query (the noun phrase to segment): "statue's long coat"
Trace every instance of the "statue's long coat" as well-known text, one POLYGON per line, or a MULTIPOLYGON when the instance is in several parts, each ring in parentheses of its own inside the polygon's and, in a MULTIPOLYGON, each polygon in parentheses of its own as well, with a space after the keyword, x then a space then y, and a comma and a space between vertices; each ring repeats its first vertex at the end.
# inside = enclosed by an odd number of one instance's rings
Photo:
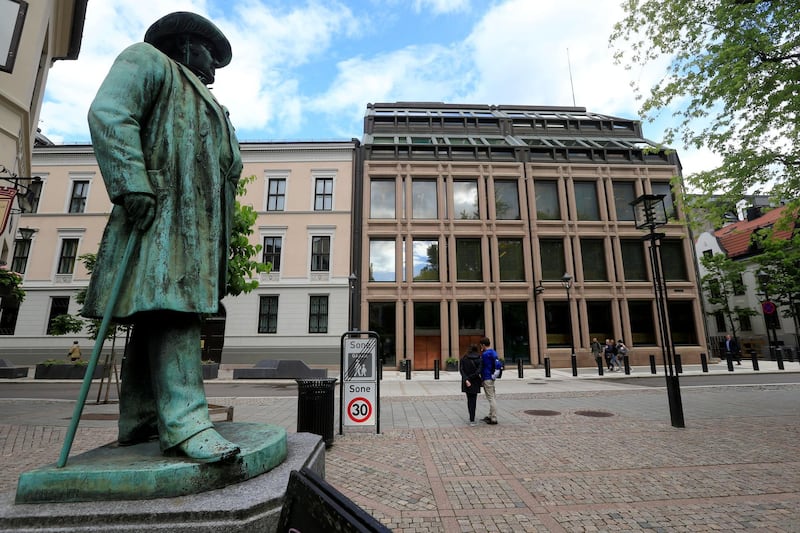
POLYGON ((129 193, 145 193, 157 199, 154 223, 144 232, 128 266, 113 316, 121 319, 142 311, 163 310, 213 314, 225 292, 228 249, 236 189, 242 166, 238 143, 225 110, 195 75, 147 43, 137 43, 124 50, 117 58, 90 108, 89 124, 96 157, 110 197, 114 205, 101 243, 82 314, 88 317, 102 317, 132 228, 121 205, 123 196, 129 193))

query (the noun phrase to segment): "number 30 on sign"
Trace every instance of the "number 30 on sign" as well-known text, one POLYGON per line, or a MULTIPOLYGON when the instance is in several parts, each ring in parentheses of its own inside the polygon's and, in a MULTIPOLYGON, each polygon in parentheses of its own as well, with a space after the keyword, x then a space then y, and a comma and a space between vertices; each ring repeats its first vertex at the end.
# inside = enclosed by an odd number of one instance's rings
POLYGON ((352 392, 352 394, 346 394, 345 419, 345 425, 352 426, 375 425, 375 399, 374 388, 361 386, 355 387, 351 385, 347 387, 346 392, 352 392), (360 389, 350 391, 349 389, 360 389))

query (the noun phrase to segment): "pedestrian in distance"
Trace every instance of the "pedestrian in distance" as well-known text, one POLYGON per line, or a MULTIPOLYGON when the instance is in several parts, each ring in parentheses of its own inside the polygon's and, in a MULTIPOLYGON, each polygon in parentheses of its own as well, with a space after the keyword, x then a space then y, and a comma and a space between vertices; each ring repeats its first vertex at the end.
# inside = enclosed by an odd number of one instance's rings
MULTIPOLYGON (((617 350, 617 359, 619 366, 623 363, 629 351, 628 347, 625 344, 622 339, 619 339, 616 346, 617 350)), ((620 372, 622 369, 620 366, 620 372)))
POLYGON ((470 426, 476 426, 475 418, 476 414, 477 399, 481 386, 482 361, 480 352, 477 344, 471 344, 468 353, 463 356, 459 366, 462 379, 462 390, 466 395, 470 426))
POLYGON ((741 356, 740 349, 738 341, 729 334, 726 337, 725 345, 726 357, 730 360, 736 360, 737 365, 741 365, 741 356))
POLYGON ((503 366, 503 364, 495 350, 491 348, 491 340, 487 337, 483 337, 480 341, 480 345, 482 364, 482 370, 481 374, 484 393, 489 405, 489 414, 482 420, 491 425, 497 424, 497 416, 496 395, 495 380, 500 376, 503 366))
POLYGON ((597 366, 600 368, 602 363, 602 354, 605 348, 599 342, 596 337, 592 339, 591 346, 591 351, 597 366))
POLYGON ((69 359, 72 362, 76 362, 81 360, 81 349, 77 340, 75 340, 68 353, 69 359))
POLYGON ((604 355, 606 363, 607 369, 612 372, 614 368, 612 360, 616 353, 616 347, 613 339, 606 339, 605 344, 604 351, 604 355))

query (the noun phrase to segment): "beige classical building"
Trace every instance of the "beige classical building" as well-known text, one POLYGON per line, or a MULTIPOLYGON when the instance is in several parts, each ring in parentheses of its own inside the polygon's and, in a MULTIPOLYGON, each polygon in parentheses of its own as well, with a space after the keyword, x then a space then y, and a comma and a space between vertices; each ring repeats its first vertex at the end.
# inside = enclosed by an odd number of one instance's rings
MULTIPOLYGON (((19 219, 18 212, 26 207, 23 196, 31 185, 31 155, 49 69, 55 60, 76 59, 80 50, 87 0, 3 0, 0 4, 0 209, 0 224, 5 217, 5 229, 0 235, 0 264, 9 265, 19 219), (7 204, 2 200, 9 196, 9 188, 18 194, 7 204), (6 208, 12 211, 6 216, 6 208)), ((5 302, 3 306, 14 303, 5 302)))
POLYGON ((649 259, 641 232, 634 227, 631 201, 645 193, 666 194, 668 211, 675 220, 661 229, 666 235, 662 247, 673 343, 684 361, 697 361, 706 348, 692 243, 671 180, 681 172, 678 158, 643 139, 640 122, 592 113, 582 108, 511 106, 476 106, 424 103, 369 104, 365 119, 363 178, 357 189, 361 232, 354 260, 357 264, 359 327, 379 332, 383 340, 382 357, 388 365, 411 359, 414 369, 427 369, 460 355, 483 335, 488 335, 506 361, 540 365, 547 356, 554 366, 569 366, 573 343, 581 366, 591 366, 590 339, 624 339, 631 348, 631 364, 647 364, 650 353, 661 359, 660 340, 649 259), (566 272, 572 279, 569 291, 560 282, 566 272))
MULTIPOLYGON (((251 205, 259 214, 250 241, 265 247, 257 260, 273 263, 272 273, 261 275, 258 288, 250 293, 225 299, 225 363, 249 363, 264 359, 302 359, 310 363, 338 363, 340 335, 347 330, 351 267, 350 250, 353 163, 359 143, 355 141, 337 142, 242 143, 243 176, 254 176, 241 203, 251 205)), ((65 313, 76 314, 80 307, 75 299, 76 292, 88 284, 88 274, 78 256, 97 251, 111 206, 91 146, 40 146, 34 150, 33 171, 43 185, 34 199, 31 213, 22 214, 20 226, 34 230, 28 239, 17 239, 13 262, 16 269, 24 274, 25 301, 15 309, 4 309, 0 321, 0 356, 7 356, 18 364, 33 364, 48 357, 63 358, 72 339, 51 335, 52 318, 65 313)), ((93 342, 84 334, 77 336, 84 348, 92 349, 93 342)))

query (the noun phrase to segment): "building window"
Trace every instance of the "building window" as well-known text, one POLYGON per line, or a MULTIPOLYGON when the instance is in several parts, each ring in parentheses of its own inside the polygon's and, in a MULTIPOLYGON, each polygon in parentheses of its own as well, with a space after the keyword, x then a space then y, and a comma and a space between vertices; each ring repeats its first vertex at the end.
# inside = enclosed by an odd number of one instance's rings
POLYGON ((456 265, 457 281, 483 281, 482 270, 481 243, 480 239, 456 239, 456 265))
POLYGON ((15 239, 14 253, 11 265, 11 270, 20 274, 24 274, 26 270, 28 258, 30 253, 31 241, 30 239, 15 239))
POLYGON ((272 263, 272 272, 280 272, 281 268, 282 237, 274 236, 266 236, 263 240, 263 245, 262 264, 272 263))
POLYGON ((558 185, 556 181, 541 181, 537 180, 534 185, 536 197, 536 210, 537 218, 541 220, 560 220, 561 218, 558 190, 558 185))
POLYGON ((28 187, 29 192, 27 196, 30 203, 30 213, 34 213, 38 212, 38 207, 41 196, 43 184, 43 181, 31 181, 28 187))
POLYGON ((688 274, 684 254, 683 243, 679 240, 668 240, 662 240, 660 252, 662 261, 664 279, 668 281, 684 281, 688 280, 688 274))
POLYGON ((392 179, 373 179, 370 183, 370 218, 379 219, 395 219, 395 181, 392 179))
POLYGON ((746 314, 739 314, 738 317, 741 332, 742 331, 752 331, 752 326, 750 316, 746 314))
POLYGON ((566 271, 566 266, 564 250, 564 241, 561 239, 540 239, 539 243, 542 273, 543 280, 560 280, 566 271))
POLYGON ((57 274, 73 274, 75 262, 77 255, 78 245, 79 239, 63 239, 59 259, 57 270, 57 274))
POLYGON ((453 193, 454 215, 456 219, 465 220, 469 220, 480 219, 480 214, 478 204, 478 189, 476 180, 468 181, 456 181, 453 185, 453 193))
POLYGON ((631 332, 632 336, 631 341, 634 345, 656 345, 656 339, 653 316, 653 307, 651 301, 629 301, 628 306, 631 332))
POLYGON ((746 294, 746 289, 743 278, 741 272, 735 282, 734 280, 733 287, 734 295, 740 296, 746 294))
POLYGON ((69 303, 70 297, 51 297, 51 303, 46 334, 53 335, 53 320, 57 317, 68 313, 69 303))
POLYGON ((600 220, 597 191, 597 186, 595 182, 579 182, 574 183, 575 200, 576 204, 578 220, 600 220))
POLYGON ((521 239, 498 239, 498 252, 500 281, 525 281, 525 274, 523 254, 523 243, 521 239))
POLYGON ((596 338, 602 343, 604 338, 614 338, 614 331, 612 317, 612 307, 610 301, 586 301, 586 309, 589 332, 589 339, 596 338))
POLYGON ((315 196, 314 211, 328 211, 332 210, 333 192, 333 178, 327 177, 329 178, 317 178, 315 181, 315 196))
POLYGON ((436 182, 435 180, 412 180, 412 219, 438 219, 438 214, 437 204, 438 205, 436 182))
POLYGON ((620 242, 622 257, 624 277, 626 281, 647 281, 648 278, 644 252, 644 247, 640 239, 622 239, 620 242))
POLYGON ((412 246, 413 262, 413 280, 422 282, 429 281, 439 281, 439 245, 437 240, 419 240, 415 239, 412 246))
POLYGON ((518 189, 518 185, 516 181, 506 180, 501 181, 495 181, 494 185, 495 191, 495 204, 496 218, 499 220, 520 220, 520 210, 518 189))
POLYGON ((72 190, 68 213, 84 213, 86 205, 86 201, 88 196, 89 181, 80 180, 73 181, 72 190))
POLYGON ((329 271, 330 267, 330 236, 314 236, 312 239, 311 271, 329 271))
POLYGON ((664 204, 666 215, 669 219, 677 219, 677 211, 676 211, 674 198, 672 193, 672 189, 669 182, 655 182, 651 184, 653 194, 657 195, 662 194, 664 195, 664 204))
POLYGON ((569 330, 569 309, 567 303, 562 301, 545 302, 544 308, 545 320, 546 341, 548 348, 557 347, 564 347, 571 346, 571 333, 569 330))
POLYGON ((328 329, 328 295, 323 296, 310 296, 309 321, 309 333, 327 333, 328 329))
POLYGON ((270 178, 268 181, 267 211, 284 211, 285 207, 286 183, 286 178, 270 178))
POLYGON ((606 261, 604 243, 603 239, 580 239, 584 279, 587 281, 608 281, 608 276, 606 266, 606 261))
POLYGON ((633 207, 629 204, 635 200, 635 183, 626 181, 614 181, 613 188, 616 215, 617 221, 634 221, 634 216, 633 207))
POLYGON ((267 296, 260 296, 259 307, 258 333, 263 334, 273 334, 277 332, 278 306, 278 295, 269 295, 267 296))
POLYGON ((727 331, 727 326, 726 322, 725 315, 722 311, 715 311, 713 315, 716 323, 716 330, 720 333, 727 331))
POLYGON ((395 302, 370 302, 368 306, 369 323, 369 330, 378 333, 381 339, 379 356, 381 364, 394 364, 396 360, 396 352, 397 348, 396 339, 396 306, 395 302))
POLYGON ((694 345, 698 344, 698 339, 694 317, 694 309, 693 302, 689 301, 669 301, 667 307, 671 335, 673 344, 678 345, 694 345))
POLYGON ((396 281, 396 262, 395 240, 375 240, 370 240, 369 259, 369 281, 378 282, 392 282, 396 281))

